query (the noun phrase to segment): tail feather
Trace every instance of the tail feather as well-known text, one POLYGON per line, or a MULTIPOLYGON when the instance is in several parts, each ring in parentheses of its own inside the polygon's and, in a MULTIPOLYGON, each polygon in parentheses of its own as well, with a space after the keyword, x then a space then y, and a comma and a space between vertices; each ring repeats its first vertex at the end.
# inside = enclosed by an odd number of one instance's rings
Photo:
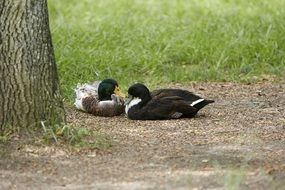
POLYGON ((193 106, 192 104, 194 103, 190 104, 197 109, 199 110, 206 106, 207 105, 211 103, 214 103, 214 100, 199 99, 197 102, 197 104, 196 102, 193 106))

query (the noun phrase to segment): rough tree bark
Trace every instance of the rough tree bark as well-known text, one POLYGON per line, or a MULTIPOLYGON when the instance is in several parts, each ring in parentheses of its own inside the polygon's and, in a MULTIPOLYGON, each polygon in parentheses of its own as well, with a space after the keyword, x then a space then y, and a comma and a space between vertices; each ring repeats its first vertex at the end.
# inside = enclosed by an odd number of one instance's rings
POLYGON ((47 4, 47 0, 0 0, 0 130, 3 131, 7 126, 19 128, 38 125, 43 121, 49 124, 56 124, 65 123, 65 114, 59 88, 59 82, 49 27, 47 4))

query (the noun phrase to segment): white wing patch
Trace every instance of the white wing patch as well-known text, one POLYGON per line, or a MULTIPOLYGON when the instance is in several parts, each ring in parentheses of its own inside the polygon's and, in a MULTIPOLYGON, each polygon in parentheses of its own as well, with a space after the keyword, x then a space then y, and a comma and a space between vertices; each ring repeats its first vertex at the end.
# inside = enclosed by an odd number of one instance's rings
POLYGON ((123 99, 122 101, 119 97, 120 96, 118 96, 114 94, 111 95, 112 100, 108 100, 100 101, 98 102, 98 106, 101 107, 112 106, 117 105, 121 106, 124 105, 123 99))
POLYGON ((172 114, 171 117, 174 118, 180 118, 183 114, 184 113, 176 112, 172 114))
POLYGON ((106 100, 98 102, 98 107, 105 107, 109 105, 114 105, 115 102, 112 100, 106 100))
POLYGON ((92 84, 88 84, 87 83, 83 84, 77 84, 76 90, 75 88, 74 91, 76 96, 74 106, 78 109, 84 111, 86 111, 83 106, 82 104, 82 100, 87 97, 92 96, 96 97, 96 99, 98 94, 97 90, 98 91, 96 86, 92 84))
POLYGON ((192 107, 201 102, 205 100, 203 99, 199 99, 195 101, 190 104, 191 107, 192 105, 192 107))
POLYGON ((75 99, 75 101, 74 105, 75 105, 77 109, 84 111, 86 111, 83 106, 82 104, 82 100, 83 98, 79 99, 75 99))
POLYGON ((86 89, 84 90, 87 91, 91 94, 93 94, 97 93, 97 91, 98 89, 92 85, 88 84, 87 84, 82 87, 86 89))
POLYGON ((76 96, 76 98, 79 99, 89 96, 95 96, 95 98, 98 94, 98 90, 95 86, 88 84, 77 84, 77 86, 75 90, 74 89, 76 96))
POLYGON ((142 101, 140 98, 135 98, 131 100, 125 107, 125 113, 128 114, 128 110, 133 106, 136 105, 142 101))

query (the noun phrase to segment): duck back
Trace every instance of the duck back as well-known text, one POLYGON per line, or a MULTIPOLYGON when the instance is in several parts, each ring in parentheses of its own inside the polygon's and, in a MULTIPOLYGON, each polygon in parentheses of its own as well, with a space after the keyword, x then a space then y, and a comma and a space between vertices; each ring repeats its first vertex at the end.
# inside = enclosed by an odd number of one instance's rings
POLYGON ((141 103, 130 108, 127 114, 130 119, 139 120, 154 120, 173 119, 177 119, 181 117, 190 117, 194 116, 197 112, 198 110, 194 107, 190 106, 190 102, 186 101, 180 97, 176 96, 164 96, 166 97, 154 98, 153 98, 145 104, 141 104, 141 103))
POLYGON ((173 96, 177 96, 182 98, 187 101, 195 101, 199 99, 201 99, 202 98, 189 91, 180 89, 158 89, 160 90, 155 90, 151 92, 151 96, 154 98, 159 98, 173 96))

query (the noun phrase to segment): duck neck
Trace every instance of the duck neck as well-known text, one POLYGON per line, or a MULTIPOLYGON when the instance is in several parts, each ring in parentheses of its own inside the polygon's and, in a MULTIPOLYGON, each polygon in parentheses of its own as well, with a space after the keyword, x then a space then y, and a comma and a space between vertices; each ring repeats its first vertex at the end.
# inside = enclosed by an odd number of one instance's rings
POLYGON ((138 104, 141 106, 145 106, 143 105, 147 104, 147 101, 148 103, 151 99, 151 98, 150 94, 147 94, 141 98, 142 101, 138 104))

